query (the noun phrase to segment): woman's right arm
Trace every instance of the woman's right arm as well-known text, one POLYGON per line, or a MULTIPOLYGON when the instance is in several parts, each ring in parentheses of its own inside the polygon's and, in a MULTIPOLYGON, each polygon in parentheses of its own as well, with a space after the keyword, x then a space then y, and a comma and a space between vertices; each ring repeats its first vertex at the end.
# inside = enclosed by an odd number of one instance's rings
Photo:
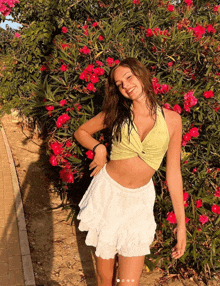
MULTIPOLYGON (((105 114, 104 112, 100 112, 100 113, 80 126, 74 133, 74 136, 77 141, 84 147, 88 149, 93 150, 94 146, 98 144, 100 142, 93 138, 92 135, 97 132, 106 128, 106 127, 103 123, 105 114)), ((107 151, 105 145, 101 144, 100 143, 95 150, 95 155, 93 160, 90 165, 90 169, 94 169, 90 176, 97 175, 98 173, 105 164, 107 161, 107 151)))

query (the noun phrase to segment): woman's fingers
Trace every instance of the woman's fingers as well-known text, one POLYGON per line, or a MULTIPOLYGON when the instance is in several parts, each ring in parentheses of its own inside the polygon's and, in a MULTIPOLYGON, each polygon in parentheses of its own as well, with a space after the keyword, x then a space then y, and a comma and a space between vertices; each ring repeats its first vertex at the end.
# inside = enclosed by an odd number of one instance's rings
POLYGON ((172 257, 176 259, 180 258, 184 253, 185 251, 185 246, 183 246, 181 247, 178 243, 174 248, 173 252, 172 253, 172 257))

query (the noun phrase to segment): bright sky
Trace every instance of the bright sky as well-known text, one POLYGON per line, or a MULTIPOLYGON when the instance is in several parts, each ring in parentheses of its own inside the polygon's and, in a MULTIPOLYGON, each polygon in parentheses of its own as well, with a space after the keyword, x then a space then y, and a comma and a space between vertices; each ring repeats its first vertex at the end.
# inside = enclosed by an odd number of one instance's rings
MULTIPOLYGON (((3 24, 3 22, 0 23, 0 27, 4 29, 6 29, 5 25, 8 24, 11 28, 15 29, 19 29, 17 28, 22 27, 22 25, 15 23, 10 22, 12 21, 8 21, 6 20, 3 24)), ((6 19, 11 19, 13 18, 11 16, 7 16, 6 19)))

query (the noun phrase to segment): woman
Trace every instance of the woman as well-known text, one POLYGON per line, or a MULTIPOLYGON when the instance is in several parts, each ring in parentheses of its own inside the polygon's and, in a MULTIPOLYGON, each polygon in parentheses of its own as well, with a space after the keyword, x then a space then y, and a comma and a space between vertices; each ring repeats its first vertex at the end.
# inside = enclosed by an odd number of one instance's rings
POLYGON ((103 285, 107 286, 114 285, 114 268, 116 253, 118 257, 118 286, 138 285, 143 268, 145 255, 150 253, 149 247, 154 238, 156 226, 153 213, 153 209, 155 198, 155 191, 152 177, 160 165, 167 150, 166 177, 177 221, 177 243, 172 253, 172 258, 179 259, 184 254, 186 243, 185 217, 183 200, 182 179, 180 167, 180 160, 182 133, 182 125, 180 115, 173 111, 164 109, 160 107, 155 96, 149 72, 141 62, 134 58, 127 58, 111 69, 106 84, 106 93, 101 112, 78 128, 74 134, 77 141, 84 147, 94 151, 94 158, 90 165, 91 175, 94 177, 79 205, 80 211, 77 218, 81 220, 79 226, 80 231, 87 230, 86 244, 96 246, 96 262, 98 286, 103 285), (109 162, 107 162, 107 153, 105 145, 101 144, 91 136, 104 128, 109 128, 112 132, 112 148, 109 162))

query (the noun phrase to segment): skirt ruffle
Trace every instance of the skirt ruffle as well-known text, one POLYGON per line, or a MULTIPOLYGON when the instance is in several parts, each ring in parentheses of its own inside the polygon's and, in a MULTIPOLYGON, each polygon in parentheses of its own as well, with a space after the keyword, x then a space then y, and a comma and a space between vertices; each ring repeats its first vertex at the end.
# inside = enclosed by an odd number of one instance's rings
POLYGON ((80 210, 77 219, 81 220, 79 224, 79 230, 88 232, 85 243, 96 247, 95 255, 106 259, 113 258, 116 253, 126 256, 136 256, 145 255, 150 253, 150 245, 154 238, 156 225, 153 213, 153 209, 155 200, 155 191, 152 178, 148 184, 140 188, 134 189, 125 188, 113 180, 107 173, 105 166, 93 179, 79 204, 80 210))

